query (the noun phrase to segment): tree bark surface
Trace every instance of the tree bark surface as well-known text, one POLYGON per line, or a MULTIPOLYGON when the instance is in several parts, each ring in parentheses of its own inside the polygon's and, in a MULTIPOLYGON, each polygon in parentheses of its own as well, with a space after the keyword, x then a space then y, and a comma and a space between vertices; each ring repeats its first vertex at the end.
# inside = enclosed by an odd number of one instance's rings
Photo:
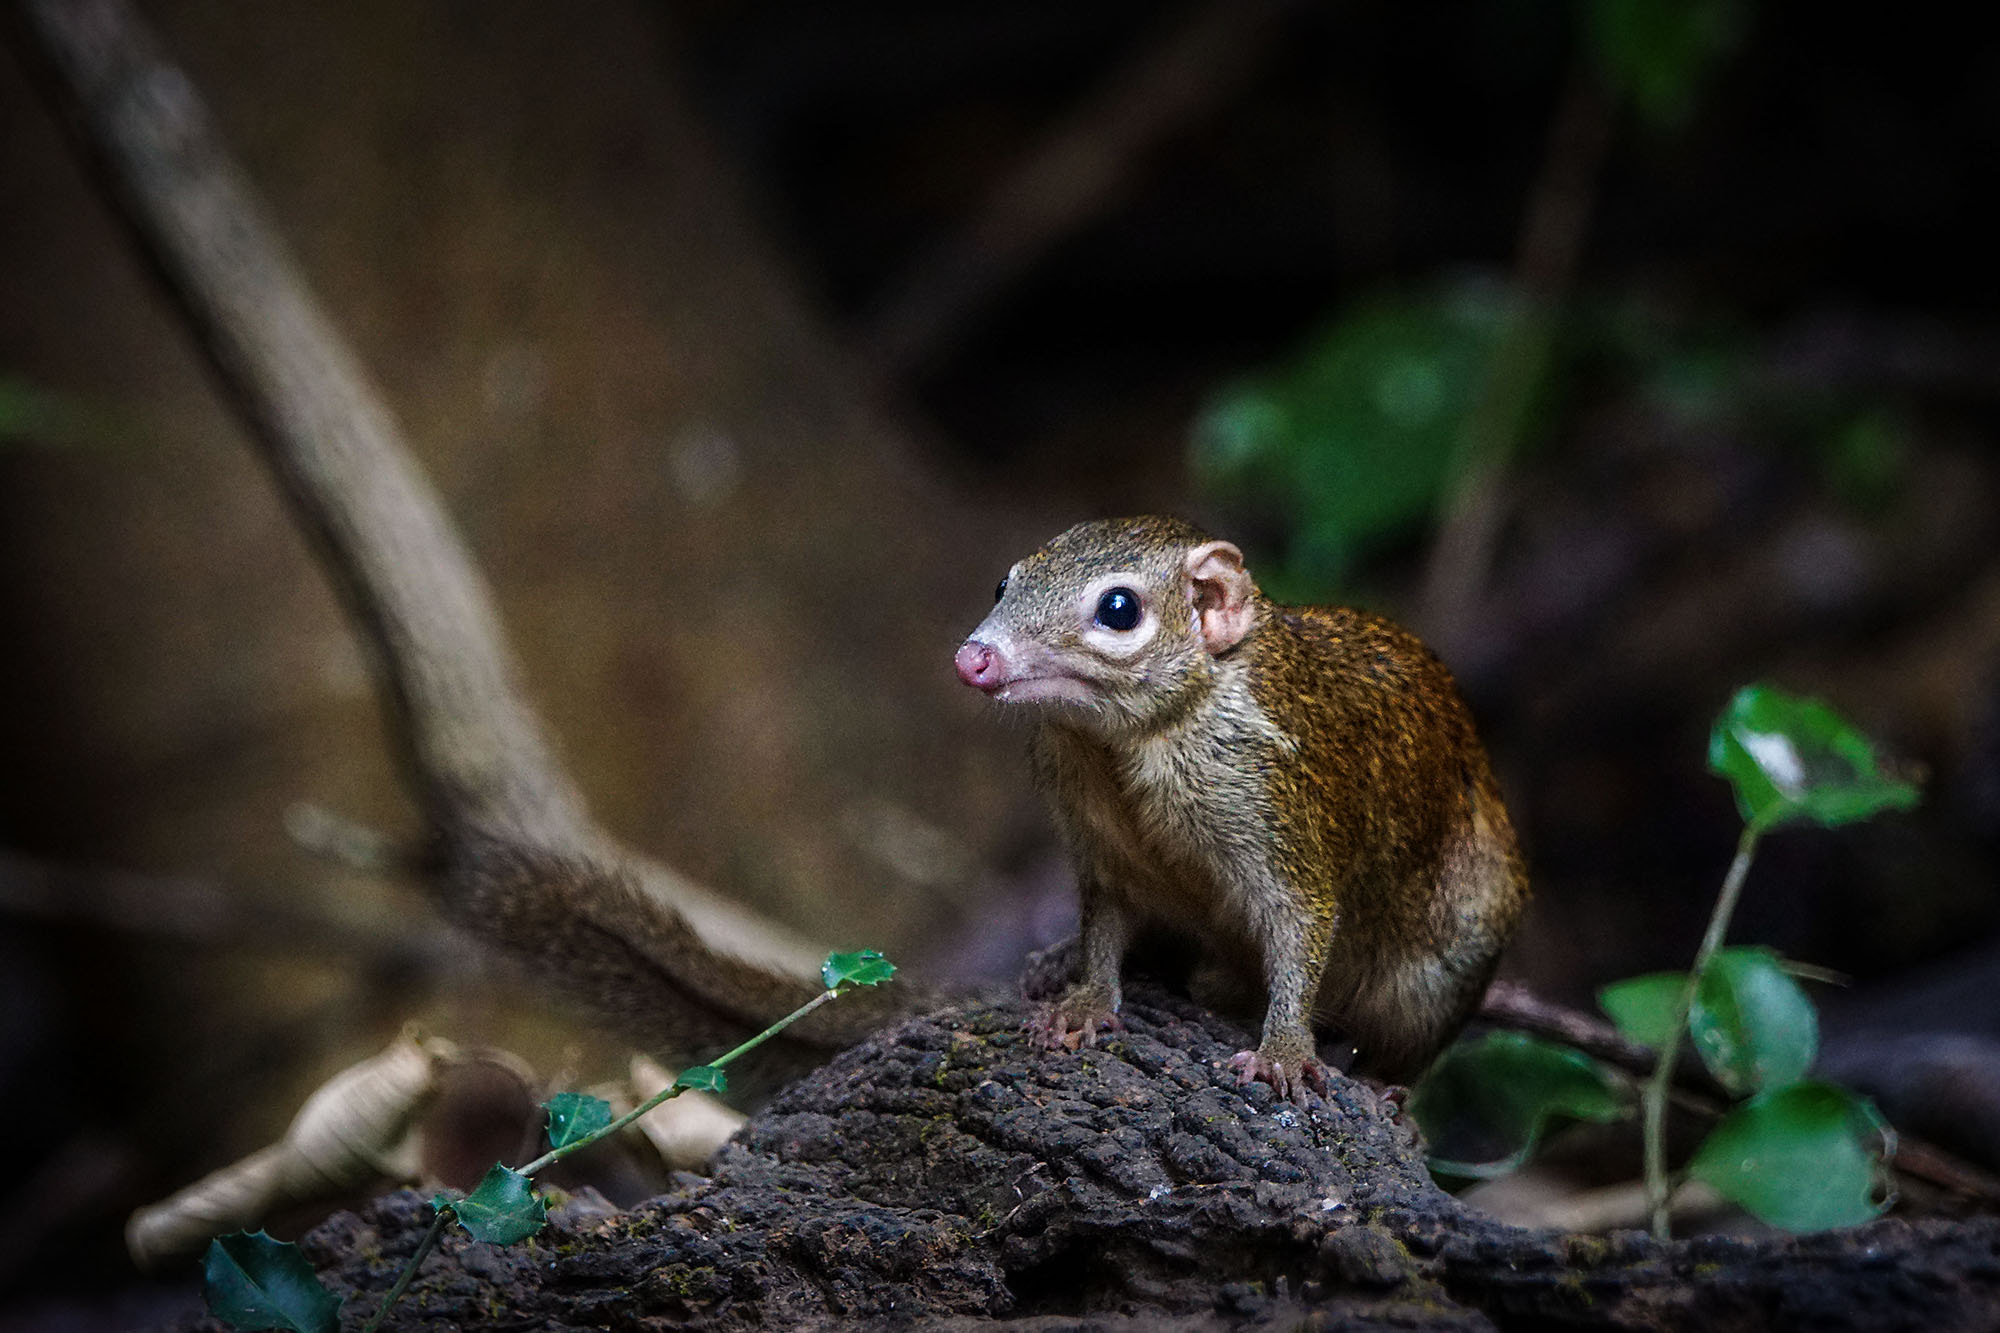
MULTIPOLYGON (((1468 1210, 1430 1182, 1411 1138, 1367 1086, 1338 1079, 1328 1104, 1305 1113, 1275 1102, 1262 1084, 1240 1090, 1222 1065, 1248 1035, 1184 1002, 1143 990, 1127 1006, 1128 1031, 1095 1050, 1047 1055, 1026 1046, 1018 1005, 963 1005, 913 1019, 842 1055, 778 1095, 717 1158, 711 1175, 623 1213, 575 1196, 536 1240, 508 1250, 453 1237, 429 1260, 389 1327, 727 1328, 870 1325, 1140 1328, 1216 1326, 1435 1329, 1967 1329, 2000 1327, 2000 1219, 1879 1223, 1809 1237, 1707 1237, 1663 1245, 1636 1231, 1596 1237, 1512 1228, 1468 1210)), ((305 1248, 358 1317, 374 1308, 428 1224, 429 1206, 407 1191, 330 1221, 308 1237, 305 1248)))

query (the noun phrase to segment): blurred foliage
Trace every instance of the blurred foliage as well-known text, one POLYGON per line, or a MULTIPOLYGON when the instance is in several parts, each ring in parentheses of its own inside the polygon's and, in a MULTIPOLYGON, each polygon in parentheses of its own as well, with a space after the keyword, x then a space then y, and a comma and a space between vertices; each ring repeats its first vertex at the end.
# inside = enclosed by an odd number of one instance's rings
POLYGON ((1349 590, 1357 566, 1393 543, 1418 534, 1448 503, 1467 465, 1480 411, 1494 408, 1495 375, 1522 376, 1508 419, 1489 423, 1504 461, 1549 433, 1553 407, 1570 379, 1598 375, 1616 378, 1667 419, 1704 429, 1737 424, 1744 444, 1772 452, 1819 479, 1827 494, 1857 515, 1879 515, 1895 505, 1909 483, 1909 422, 1892 404, 1858 394, 1831 394, 1787 386, 1767 375, 1755 342, 1722 321, 1679 323, 1646 299, 1578 299, 1563 316, 1526 321, 1501 289, 1486 284, 1419 296, 1386 296, 1358 306, 1311 336, 1290 359, 1216 392, 1195 420, 1191 452, 1197 483, 1224 505, 1275 527, 1279 549, 1258 565, 1260 581, 1282 601, 1315 601, 1349 590), (1502 363, 1510 347, 1546 337, 1546 358, 1502 363))
POLYGON ((1912 450, 1910 421, 1898 406, 1873 395, 1786 383, 1767 374, 1759 341, 1727 321, 1710 318, 1691 323, 1676 322, 1648 298, 1580 302, 1575 338, 1589 347, 1604 370, 1621 377, 1649 409, 1678 424, 1700 428, 1748 424, 1743 443, 1780 452, 1817 475, 1829 494, 1852 511, 1866 515, 1883 513, 1902 496, 1908 481, 1912 450))
POLYGON ((47 438, 66 414, 62 402, 19 376, 0 375, 0 443, 28 442, 47 438))
POLYGON ((1879 405, 1864 407, 1821 434, 1821 470, 1831 493, 1851 508, 1862 513, 1879 513, 1887 509, 1903 491, 1908 476, 1910 452, 1908 423, 1894 410, 1879 405))
POLYGON ((54 446, 85 443, 102 444, 137 433, 118 412, 46 389, 21 376, 0 373, 0 445, 12 444, 54 446))
MULTIPOLYGON (((1285 363, 1216 393, 1195 421, 1192 454, 1197 482, 1228 504, 1275 520, 1285 533, 1277 560, 1259 564, 1265 584, 1282 600, 1313 601, 1344 585, 1356 560, 1445 510, 1464 478, 1509 461, 1538 432, 1551 386, 1563 371, 1556 350, 1562 291, 1541 310, 1492 287, 1384 297, 1346 310, 1285 363)), ((1576 14, 1586 58, 1609 92, 1655 130, 1672 131, 1689 120, 1701 90, 1738 45, 1749 18, 1746 0, 1584 0, 1576 14)), ((1683 395, 1714 395, 1737 367, 1686 361, 1660 367, 1683 395)))
POLYGON ((1633 1095, 1624 1080, 1594 1060, 1570 1048, 1517 1032, 1498 1031, 1454 1045, 1412 1093, 1408 1109, 1431 1148, 1430 1166, 1441 1174, 1478 1178, 1508 1174, 1532 1155, 1548 1125, 1559 1119, 1610 1122, 1630 1115, 1633 1095))
POLYGON ((1738 48, 1749 22, 1749 6, 1742 0, 1585 0, 1578 11, 1597 73, 1611 91, 1632 106, 1644 123, 1658 131, 1671 131, 1684 125, 1693 113, 1700 93, 1722 62, 1738 48))
POLYGON ((1456 288, 1429 295, 1387 297, 1354 307, 1310 339, 1289 362, 1224 389, 1209 402, 1194 426, 1192 456, 1198 480, 1223 501, 1271 515, 1289 533, 1276 561, 1259 564, 1259 578, 1279 600, 1315 601, 1346 581, 1356 560, 1418 527, 1439 509, 1459 471, 1465 430, 1510 323, 1509 301, 1491 286, 1456 288))

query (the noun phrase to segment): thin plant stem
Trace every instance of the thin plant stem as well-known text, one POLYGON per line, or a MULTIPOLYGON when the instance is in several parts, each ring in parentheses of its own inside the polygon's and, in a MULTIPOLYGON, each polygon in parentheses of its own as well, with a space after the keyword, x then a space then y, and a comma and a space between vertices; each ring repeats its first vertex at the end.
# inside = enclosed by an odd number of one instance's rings
MULTIPOLYGON (((517 1170, 520 1175, 531 1176, 558 1160, 621 1130, 684 1090, 677 1081, 602 1128, 565 1145, 552 1149, 517 1170)), ((730 1051, 709 1062, 710 1067, 721 1068, 760 1045, 790 1025, 835 998, 839 992, 828 989, 730 1051)))
MULTIPOLYGON (((518 1169, 518 1175, 531 1176, 556 1161, 625 1128, 684 1089, 677 1081, 599 1130, 547 1152, 518 1169)), ((413 1280, 419 1265, 436 1244, 455 1209, 449 1203, 437 1208, 437 1213, 413 1255, 362 1333, 374 1333, 413 1280)), ((710 1067, 722 1068, 838 996, 840 992, 829 988, 751 1038, 710 1062, 710 1067)))
POLYGON ((1669 1239, 1669 1181, 1666 1168, 1664 1136, 1667 1103, 1684 1033, 1705 972, 1726 934, 1764 826, 1754 820, 1745 826, 1707 927, 1677 1003, 1672 1024, 1642 1094, 1645 1178, 1653 1233, 1659 1240, 1669 1239))
POLYGON ((395 1282, 363 1329, 362 1333, 375 1333, 389 1312, 410 1286, 422 1262, 437 1243, 450 1218, 456 1214, 450 1203, 437 1207, 434 1219, 420 1240, 414 1252, 395 1282))

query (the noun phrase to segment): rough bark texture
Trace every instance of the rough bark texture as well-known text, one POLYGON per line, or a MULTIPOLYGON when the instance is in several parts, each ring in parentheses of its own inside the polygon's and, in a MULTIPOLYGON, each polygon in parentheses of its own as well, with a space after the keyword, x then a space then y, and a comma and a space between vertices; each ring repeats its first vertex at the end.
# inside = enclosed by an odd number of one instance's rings
MULTIPOLYGON (((818 1327, 844 1324, 1005 1325, 1035 1328, 1202 1327, 1705 1329, 1971 1329, 2000 1325, 2000 1220, 1877 1224, 1808 1238, 1708 1238, 1664 1246, 1635 1231, 1602 1238, 1517 1229, 1472 1214, 1430 1183, 1411 1140, 1367 1087, 1339 1080, 1330 1106, 1307 1115, 1273 1103, 1266 1087, 1238 1090, 1222 1064, 1247 1035, 1185 1003, 1143 991, 1128 1007, 1129 1032, 1099 1050, 1050 1056, 1027 1049, 1015 1005, 955 1007, 913 1020, 841 1056, 780 1095, 716 1159, 713 1175, 622 1214, 574 1198, 537 1240, 508 1250, 451 1238, 430 1261, 388 1326, 441 1329, 475 1321, 503 1328, 818 1327)), ((360 1317, 380 1300, 429 1219, 420 1197, 403 1192, 331 1221, 307 1238, 307 1251, 360 1317)))

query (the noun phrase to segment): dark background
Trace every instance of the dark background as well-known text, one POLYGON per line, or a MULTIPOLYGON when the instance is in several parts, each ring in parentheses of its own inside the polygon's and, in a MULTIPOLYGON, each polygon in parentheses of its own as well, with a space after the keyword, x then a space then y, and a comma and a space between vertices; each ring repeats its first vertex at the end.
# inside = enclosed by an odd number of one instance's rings
MULTIPOLYGON (((187 0, 144 6, 216 115, 314 286, 387 394, 495 586, 531 689, 607 824, 677 867, 833 944, 876 947, 936 977, 995 979, 1063 927, 1069 890, 1012 735, 952 678, 947 659, 1013 558, 1082 516, 1169 509, 1243 541, 1267 587, 1365 601, 1416 623, 1455 667, 1481 719, 1530 853, 1538 902, 1505 970, 1563 998, 1688 957, 1738 831, 1727 788, 1702 770, 1708 725, 1736 685, 1763 678, 1825 697, 1928 780, 1917 814, 1769 839, 1734 932, 1856 978, 1826 1000, 1831 1031, 1878 1023, 1996 1032, 1992 993, 2000 836, 2000 365, 1990 207, 2000 153, 2000 46, 1953 18, 1776 4, 658 5, 355 3, 308 13, 187 0), (1548 349, 1487 486, 1494 536, 1455 603, 1424 592, 1466 456, 1452 447, 1510 335, 1548 349), (1354 404, 1420 373, 1457 406, 1428 434, 1378 447, 1354 404), (1213 467, 1207 432, 1246 402, 1264 414, 1255 467, 1213 467), (1440 308, 1488 312, 1427 361, 1440 308), (1552 200, 1575 205, 1552 230, 1530 221, 1552 200), (1300 370, 1346 348, 1331 381, 1300 370)), ((416 1019, 455 1039, 508 1045, 545 1072, 614 1070, 624 1054, 457 948, 435 949, 417 890, 305 855, 285 829, 300 802, 400 835, 410 832, 359 647, 183 331, 82 174, 11 38, 0 72, 0 1087, 17 1132, 0 1225, 0 1299, 31 1322, 92 1318, 130 1278, 117 1237, 125 1212, 273 1138, 306 1092, 416 1019)))

